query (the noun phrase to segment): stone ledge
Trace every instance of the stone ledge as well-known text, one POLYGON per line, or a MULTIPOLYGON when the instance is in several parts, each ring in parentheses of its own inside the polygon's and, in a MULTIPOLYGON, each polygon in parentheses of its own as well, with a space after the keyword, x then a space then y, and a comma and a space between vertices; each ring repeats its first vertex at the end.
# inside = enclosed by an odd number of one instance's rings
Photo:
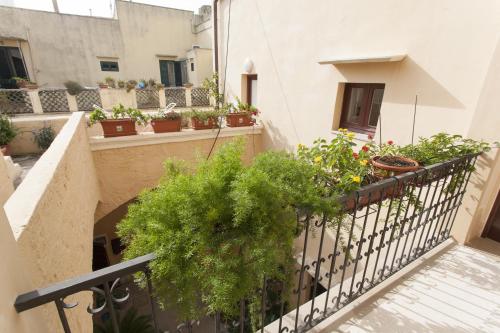
MULTIPOLYGON (((184 129, 180 132, 162 133, 146 132, 142 132, 137 135, 120 137, 106 138, 102 136, 94 136, 89 138, 90 147, 92 151, 104 150, 138 146, 189 141, 208 139, 212 139, 216 137, 218 130, 216 129, 202 130, 184 129)), ((219 137, 228 137, 246 135, 251 135, 262 134, 263 125, 256 125, 251 127, 234 127, 236 128, 227 127, 221 129, 219 137)))

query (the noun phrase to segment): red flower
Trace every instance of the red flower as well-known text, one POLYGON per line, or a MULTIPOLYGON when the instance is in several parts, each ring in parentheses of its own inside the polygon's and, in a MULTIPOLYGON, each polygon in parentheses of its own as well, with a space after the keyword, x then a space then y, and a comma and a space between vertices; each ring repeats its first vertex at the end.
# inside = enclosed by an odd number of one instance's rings
POLYGON ((368 152, 369 151, 369 147, 365 145, 365 146, 362 147, 362 149, 364 152, 368 152))
POLYGON ((373 139, 373 135, 372 134, 368 134, 368 139, 371 140, 373 139))
POLYGON ((356 153, 353 153, 353 155, 354 159, 358 159, 359 157, 360 156, 356 153))
POLYGON ((394 142, 391 140, 390 139, 387 143, 387 144, 392 145, 394 142))

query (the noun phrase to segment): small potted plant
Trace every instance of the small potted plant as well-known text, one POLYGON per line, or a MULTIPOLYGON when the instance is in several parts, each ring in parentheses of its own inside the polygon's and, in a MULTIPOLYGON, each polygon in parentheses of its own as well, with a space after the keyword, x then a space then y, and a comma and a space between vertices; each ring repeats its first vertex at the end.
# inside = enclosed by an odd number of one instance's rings
POLYGON ((210 129, 217 128, 219 124, 219 117, 222 115, 220 111, 215 110, 209 111, 201 111, 196 109, 192 109, 189 115, 190 115, 192 125, 193 129, 197 130, 210 129))
POLYGON ((108 77, 105 78, 105 82, 109 88, 116 88, 116 82, 114 78, 108 76, 108 77))
POLYGON ((395 145, 391 139, 385 143, 379 146, 372 144, 366 146, 371 146, 372 155, 371 162, 374 169, 374 175, 379 178, 382 179, 390 177, 404 173, 418 170, 420 167, 418 162, 410 158, 403 156, 399 153, 399 147, 395 145))
POLYGON ((15 77, 13 78, 16 82, 17 87, 21 89, 21 88, 30 89, 37 89, 38 87, 37 83, 24 78, 19 77, 15 77))
POLYGON ((0 150, 4 156, 10 156, 10 148, 9 143, 14 139, 18 132, 17 128, 13 125, 9 117, 3 114, 0 114, 0 150))
POLYGON ((97 82, 97 83, 100 89, 107 89, 108 87, 109 86, 105 83, 101 81, 97 82))
POLYGON ((136 80, 130 80, 128 81, 127 81, 126 85, 126 89, 127 93, 130 92, 130 91, 135 89, 137 85, 138 84, 136 80))
POLYGON ((117 83, 118 88, 122 89, 126 87, 126 82, 123 80, 118 80, 117 83))
POLYGON ((100 108, 96 108, 89 116, 90 126, 99 121, 103 129, 104 137, 111 137, 135 135, 137 134, 135 126, 136 123, 144 125, 147 121, 147 117, 137 109, 131 108, 126 108, 121 104, 120 104, 113 107, 110 117, 100 108))
POLYGON ((155 133, 177 132, 181 131, 182 119, 182 115, 179 113, 172 110, 167 112, 160 112, 155 115, 151 115, 151 120, 150 122, 152 126, 155 133))
POLYGON ((231 108, 229 113, 226 116, 227 126, 232 127, 252 126, 255 122, 251 117, 257 115, 258 111, 255 107, 249 104, 241 102, 241 100, 236 96, 237 103, 235 108, 231 108))

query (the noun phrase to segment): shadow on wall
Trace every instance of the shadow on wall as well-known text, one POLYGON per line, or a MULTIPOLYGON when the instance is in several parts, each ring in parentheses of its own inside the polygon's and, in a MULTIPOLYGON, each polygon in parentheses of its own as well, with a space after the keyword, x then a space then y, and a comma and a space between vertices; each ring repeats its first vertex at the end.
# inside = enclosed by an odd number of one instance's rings
POLYGON ((386 90, 384 94, 384 102, 398 104, 414 104, 415 94, 418 94, 418 104, 425 106, 461 109, 466 107, 444 87, 410 57, 406 57, 403 61, 399 62, 346 64, 336 65, 337 70, 345 77, 347 82, 363 82, 386 83, 386 90))
POLYGON ((274 126, 272 121, 269 120, 264 123, 263 142, 265 149, 281 150, 292 151, 295 149, 294 145, 290 143, 288 138, 282 134, 278 127, 274 126))

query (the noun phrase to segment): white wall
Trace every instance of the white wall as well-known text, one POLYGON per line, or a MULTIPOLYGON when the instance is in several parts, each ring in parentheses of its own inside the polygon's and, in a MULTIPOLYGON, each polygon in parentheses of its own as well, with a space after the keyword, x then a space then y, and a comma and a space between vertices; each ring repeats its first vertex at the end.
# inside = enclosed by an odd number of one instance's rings
POLYGON ((117 19, 102 18, 55 13, 0 6, 0 41, 16 46, 18 41, 10 41, 6 38, 20 39, 30 78, 44 87, 62 86, 66 80, 73 80, 88 86, 96 86, 96 81, 101 81, 107 76, 124 80, 153 78, 160 82, 159 60, 161 56, 174 60, 185 58, 188 51, 196 44, 211 49, 211 22, 205 22, 196 27, 192 26, 194 12, 117 0, 117 19), (103 72, 100 68, 100 59, 119 62, 119 72, 103 72))
MULTIPOLYGON (((413 104, 416 93, 420 96, 415 134, 427 136, 441 130, 467 134, 500 31, 500 3, 496 1, 409 1, 387 0, 374 2, 369 0, 357 1, 337 0, 312 3, 308 1, 246 1, 236 0, 232 4, 227 81, 227 90, 230 95, 240 95, 244 60, 248 57, 255 63, 254 71, 258 76, 259 105, 264 123, 269 128, 265 142, 268 147, 293 147, 299 142, 308 144, 318 137, 332 137, 333 114, 339 82, 378 82, 387 84, 382 107, 383 125, 383 138, 406 144, 410 139, 413 104), (333 65, 319 65, 318 60, 362 56, 366 57, 406 53, 408 58, 399 63, 333 65)), ((220 49, 221 68, 224 68, 229 1, 223 0, 221 4, 220 49)))

